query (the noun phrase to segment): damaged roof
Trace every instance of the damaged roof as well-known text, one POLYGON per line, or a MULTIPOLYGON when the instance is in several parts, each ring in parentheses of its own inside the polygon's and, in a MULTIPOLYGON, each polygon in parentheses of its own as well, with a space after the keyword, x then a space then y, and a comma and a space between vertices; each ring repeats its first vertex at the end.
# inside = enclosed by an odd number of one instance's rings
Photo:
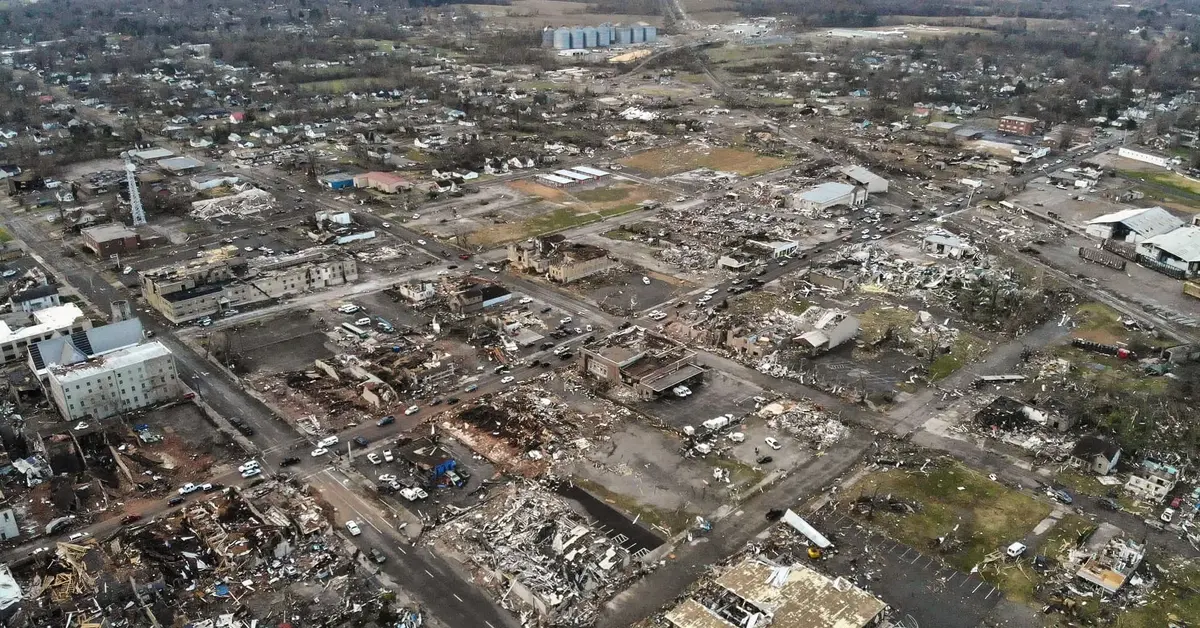
POLYGON ((1183 222, 1161 207, 1156 206, 1144 208, 1132 208, 1108 214, 1089 220, 1087 224, 1111 224, 1120 223, 1132 231, 1147 236, 1152 236, 1169 232, 1182 226, 1183 222))
POLYGON ((860 628, 870 625, 888 607, 881 600, 843 579, 834 580, 803 565, 777 566, 755 559, 747 559, 719 577, 716 583, 767 613, 773 615, 772 628, 860 628))

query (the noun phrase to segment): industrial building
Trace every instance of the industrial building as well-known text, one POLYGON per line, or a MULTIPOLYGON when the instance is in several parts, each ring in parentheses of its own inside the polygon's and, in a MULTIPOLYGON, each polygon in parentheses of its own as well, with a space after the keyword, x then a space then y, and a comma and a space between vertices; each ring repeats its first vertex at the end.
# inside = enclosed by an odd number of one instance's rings
POLYGON ((373 171, 353 176, 353 187, 364 189, 373 189, 388 194, 395 194, 412 187, 411 182, 395 173, 373 171))
POLYGON ((510 301, 512 297, 512 293, 504 287, 496 285, 484 285, 465 288, 452 294, 450 300, 449 305, 452 310, 459 313, 472 313, 510 301))
POLYGON ((203 166, 203 162, 190 157, 182 156, 180 157, 175 157, 159 160, 156 162, 159 168, 172 174, 178 175, 193 171, 203 166))
POLYGON ((140 238, 136 231, 122 224, 115 223, 81 229, 82 245, 100 258, 107 258, 114 254, 118 255, 137 250, 140 246, 140 238))
POLYGON ((602 48, 644 43, 653 43, 657 41, 657 27, 645 24, 627 25, 616 25, 607 24, 599 26, 586 26, 547 28, 543 29, 543 46, 559 50, 602 48))
POLYGON ((702 379, 707 371, 697 360, 697 353, 670 339, 653 333, 639 326, 630 326, 582 347, 581 369, 587 375, 615 385, 626 386, 640 398, 648 401, 659 397, 676 386, 702 379))
POLYGON ((1200 227, 1187 226, 1176 229, 1167 233, 1152 236, 1140 242, 1137 247, 1137 253, 1141 262, 1148 260, 1174 273, 1188 278, 1200 275, 1200 227))
POLYGON ((848 179, 859 185, 863 186, 869 194, 884 194, 888 192, 889 186, 888 180, 873 173, 867 169, 860 166, 847 166, 840 169, 843 174, 848 179))
POLYGON ((354 187, 355 183, 354 175, 347 173, 332 173, 318 177, 319 182, 330 189, 335 190, 348 189, 354 187))
POLYGON ((805 212, 818 212, 840 206, 859 207, 866 203, 868 196, 867 188, 860 186, 837 182, 827 182, 792 195, 789 203, 792 208, 805 212))
POLYGON ((666 614, 666 620, 677 628, 732 628, 755 625, 765 620, 773 628, 864 628, 879 625, 888 605, 866 591, 843 579, 832 579, 802 564, 779 565, 761 559, 747 558, 715 579, 715 588, 721 591, 720 595, 706 596, 704 604, 690 596, 666 614))
POLYGON ((1031 136, 1039 123, 1038 119, 1016 116, 1004 116, 998 121, 997 130, 1003 133, 1025 136, 1031 136))
POLYGON ((63 417, 70 421, 86 419, 101 419, 179 398, 181 389, 172 353, 160 342, 155 341, 118 350, 98 358, 70 366, 59 365, 50 369, 48 381, 49 393, 63 417))
POLYGON ((1136 161, 1153 165, 1164 168, 1169 168, 1171 157, 1145 149, 1120 146, 1117 152, 1118 156, 1136 161))
POLYGON ((1086 235, 1104 240, 1117 240, 1135 244, 1147 238, 1171 232, 1180 227, 1185 223, 1163 208, 1155 206, 1144 208, 1132 208, 1100 216, 1087 222, 1085 228, 1086 235))
POLYGON ((88 330, 92 327, 90 319, 86 318, 78 306, 71 303, 36 311, 30 314, 23 313, 6 316, 0 323, 0 363, 8 363, 25 358, 29 347, 33 344, 59 336, 68 335, 88 330), (15 328, 11 325, 22 325, 15 328))
POLYGON ((615 267, 619 264, 610 257, 608 250, 590 245, 568 242, 560 234, 541 237, 537 237, 521 242, 508 244, 508 261, 513 268, 523 271, 544 274, 552 281, 560 283, 569 283, 615 267))
POLYGON ((278 258, 256 258, 249 261, 237 255, 237 248, 231 246, 211 251, 206 259, 146 271, 141 274, 141 291, 148 304, 173 322, 179 323, 215 314, 229 309, 353 282, 358 280, 357 266, 353 258, 334 258, 320 249, 313 249, 294 255, 278 258))

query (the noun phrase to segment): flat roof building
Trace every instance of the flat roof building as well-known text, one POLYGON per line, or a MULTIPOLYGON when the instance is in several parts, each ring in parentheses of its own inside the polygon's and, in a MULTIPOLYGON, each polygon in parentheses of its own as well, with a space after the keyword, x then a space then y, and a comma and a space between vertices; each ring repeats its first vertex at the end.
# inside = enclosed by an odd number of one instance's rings
POLYGON ((805 213, 813 213, 841 206, 858 207, 866 203, 868 195, 867 190, 863 187, 837 182, 827 182, 792 195, 790 206, 805 213))
POLYGON ((181 389, 172 353, 162 343, 155 341, 118 350, 98 358, 69 366, 61 365, 50 368, 48 378, 48 391, 63 417, 70 421, 85 419, 101 419, 179 398, 181 389))
POLYGON ((173 174, 180 174, 194 170, 203 167, 204 163, 194 158, 183 156, 158 160, 156 163, 159 167, 173 174))
POLYGON ((28 364, 32 372, 41 380, 45 380, 50 368, 57 366, 70 366, 124 348, 139 344, 144 339, 144 330, 141 321, 135 317, 125 320, 38 342, 29 347, 28 364))
POLYGON ((876 174, 861 166, 847 166, 841 168, 841 172, 848 178, 857 184, 863 186, 869 194, 874 193, 887 193, 889 188, 889 184, 888 180, 876 174))
POLYGON ((653 400, 677 386, 703 377, 708 370, 698 363, 696 352, 664 336, 657 335, 639 326, 630 326, 582 347, 581 368, 586 375, 617 385, 627 386, 643 400, 653 400))
POLYGON ((311 249, 290 256, 247 259, 241 258, 235 245, 208 251, 206 259, 144 271, 140 274, 142 294, 147 303, 175 323, 193 320, 232 308, 290 296, 357 281, 357 266, 354 259, 336 257, 319 248, 311 249))
POLYGON ((112 223, 81 229, 82 245, 100 258, 105 259, 114 254, 124 254, 128 252, 137 250, 140 246, 140 238, 136 231, 120 223, 112 223))
POLYGON ((90 319, 86 318, 78 306, 73 303, 69 303, 36 311, 27 315, 25 319, 29 324, 16 328, 10 327, 10 322, 0 321, 0 363, 7 363, 26 358, 29 347, 33 344, 59 336, 63 336, 88 330, 92 327, 90 319))
POLYGON ((1200 227, 1185 226, 1166 233, 1148 237, 1138 244, 1137 251, 1140 259, 1149 260, 1185 277, 1195 277, 1200 275, 1200 227))

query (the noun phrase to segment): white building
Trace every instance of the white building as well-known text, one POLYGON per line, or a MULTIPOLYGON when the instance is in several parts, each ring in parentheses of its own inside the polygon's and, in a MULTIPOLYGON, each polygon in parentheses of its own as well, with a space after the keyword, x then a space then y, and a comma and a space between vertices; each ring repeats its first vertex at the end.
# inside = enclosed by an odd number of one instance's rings
POLYGON ((28 347, 35 343, 55 337, 91 329, 91 322, 75 304, 66 304, 39 310, 27 315, 23 320, 29 323, 18 328, 10 327, 11 317, 8 322, 0 320, 0 364, 8 363, 25 358, 28 347))
POLYGON ((1155 262, 1180 271, 1190 278, 1200 275, 1200 227, 1187 226, 1176 229, 1170 232, 1147 238, 1138 244, 1137 253, 1155 262))
POLYGON ((65 418, 72 421, 88 418, 101 419, 178 398, 181 390, 173 355, 162 343, 156 341, 112 352, 95 360, 70 366, 62 366, 51 369, 49 376, 49 389, 51 397, 65 418))
POLYGON ((436 297, 436 288, 434 283, 417 281, 401 284, 397 289, 400 294, 405 298, 414 303, 422 303, 436 297))
POLYGON ((1123 489, 1139 498, 1152 503, 1159 503, 1168 495, 1175 486, 1179 477, 1179 472, 1177 468, 1157 463, 1146 459, 1139 469, 1131 474, 1123 489))
POLYGON ((858 166, 848 166, 841 168, 841 172, 847 177, 858 184, 864 187, 869 194, 877 193, 884 194, 888 192, 889 186, 888 180, 873 173, 865 168, 858 166))
POLYGON ((28 366, 41 382, 46 386, 50 369, 57 367, 78 364, 112 352, 139 344, 143 340, 144 330, 141 321, 135 317, 117 322, 93 328, 84 332, 61 336, 31 344, 28 353, 28 366))
POLYGON ((50 284, 33 285, 13 294, 9 299, 12 311, 21 311, 29 313, 44 309, 61 305, 61 301, 57 286, 50 284))
POLYGON ((807 212, 816 212, 839 206, 858 207, 866 203, 868 195, 866 188, 837 182, 827 182, 793 195, 791 199, 791 206, 796 209, 807 212))
POLYGON ((1129 159, 1158 166, 1164 168, 1168 168, 1170 163, 1170 157, 1147 150, 1127 147, 1122 146, 1118 148, 1118 156, 1129 159))
POLYGON ((1087 222, 1085 228, 1086 235, 1104 240, 1109 239, 1118 240, 1136 244, 1147 238, 1171 232, 1185 224, 1161 206, 1144 208, 1132 208, 1100 216, 1087 222))

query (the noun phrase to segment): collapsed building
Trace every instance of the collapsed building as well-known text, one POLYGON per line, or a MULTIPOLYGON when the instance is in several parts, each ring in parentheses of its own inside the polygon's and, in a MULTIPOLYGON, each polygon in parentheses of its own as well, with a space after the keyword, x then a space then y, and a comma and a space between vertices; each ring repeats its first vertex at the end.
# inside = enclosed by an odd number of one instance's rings
POLYGON ((291 255, 260 257, 248 260, 240 256, 235 245, 208 251, 204 259, 148 270, 141 274, 141 292, 148 304, 176 324, 219 313, 233 308, 291 296, 358 281, 357 263, 349 257, 337 257, 331 252, 319 247, 291 255))
POLYGON ((758 626, 776 628, 866 628, 880 623, 888 606, 870 593, 841 578, 830 578, 803 564, 783 565, 759 557, 747 558, 730 568, 668 612, 665 617, 669 625, 678 628, 734 628, 738 626, 758 626))
POLYGON ((518 613, 523 625, 577 627, 592 626, 603 604, 637 576, 639 565, 622 545, 623 540, 611 538, 571 508, 563 498, 528 485, 511 484, 468 517, 463 517, 427 533, 426 542, 460 557, 476 575, 476 580, 497 597, 501 606, 518 613))
POLYGON ((51 552, 40 553, 12 567, 26 594, 20 609, 7 625, 20 628, 59 625, 57 618, 68 616, 131 626, 200 625, 251 626, 276 612, 274 603, 262 599, 281 594, 292 597, 293 613, 307 612, 332 626, 361 612, 360 605, 370 605, 377 592, 349 577, 356 567, 353 558, 333 536, 319 505, 289 485, 262 487, 252 495, 231 489, 146 523, 122 527, 108 537, 56 544, 51 552), (290 595, 286 592, 297 585, 301 591, 312 582, 334 590, 339 599, 314 600, 311 594, 290 595), (239 618, 235 624, 222 617, 239 618))
POLYGON ((549 235, 509 244, 507 250, 509 264, 515 269, 544 275, 552 281, 560 283, 570 283, 616 267, 619 263, 610 256, 606 249, 585 244, 569 242, 561 235, 549 235))

